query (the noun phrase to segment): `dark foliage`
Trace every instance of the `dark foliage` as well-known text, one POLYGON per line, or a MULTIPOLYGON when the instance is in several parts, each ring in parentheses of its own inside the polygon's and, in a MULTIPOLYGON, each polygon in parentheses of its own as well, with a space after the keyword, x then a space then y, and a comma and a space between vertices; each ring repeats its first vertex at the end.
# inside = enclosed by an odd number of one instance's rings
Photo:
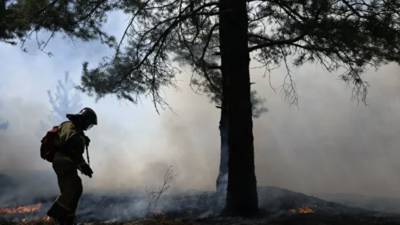
MULTIPOLYGON (((162 100, 157 92, 161 86, 173 84, 175 75, 180 71, 171 64, 174 60, 191 65, 194 71, 190 84, 207 93, 218 103, 221 98, 220 48, 219 37, 219 2, 207 0, 164 0, 160 1, 144 0, 125 1, 103 0, 88 1, 74 0, 23 0, 19 1, 2 0, 0 6, 0 40, 12 44, 22 43, 42 29, 50 32, 49 39, 37 39, 39 47, 44 49, 56 32, 60 32, 70 37, 85 40, 100 39, 117 49, 115 56, 94 69, 85 69, 82 86, 85 91, 97 93, 100 97, 106 94, 114 94, 134 102, 141 94, 150 94, 158 104, 162 100), (117 45, 115 38, 103 32, 102 27, 107 18, 107 13, 114 10, 122 10, 131 16, 122 39, 117 45)), ((259 0, 247 0, 249 30, 249 50, 254 58, 268 68, 274 68, 281 63, 298 66, 308 62, 316 62, 321 64, 329 71, 341 70, 343 80, 353 83, 356 93, 364 100, 368 84, 362 80, 360 75, 367 66, 377 66, 390 61, 400 62, 399 35, 399 12, 400 2, 396 0, 324 0, 320 1, 308 0, 275 0, 271 1, 259 0)), ((283 87, 289 102, 296 103, 297 99, 295 87, 289 70, 283 87)))
POLYGON ((0 0, 0 41, 12 44, 19 44, 23 47, 27 39, 31 38, 35 38, 40 49, 46 48, 47 44, 54 36, 56 32, 60 32, 72 38, 78 38, 86 41, 99 38, 104 42, 112 46, 115 41, 114 38, 102 31, 101 26, 106 20, 106 13, 111 10, 115 10, 118 6, 117 1, 98 0, 94 1, 74 0, 75 1, 65 0, 22 0, 18 1, 10 0, 0 0), (46 30, 50 32, 49 38, 44 39, 38 38, 38 32, 41 30, 46 30))

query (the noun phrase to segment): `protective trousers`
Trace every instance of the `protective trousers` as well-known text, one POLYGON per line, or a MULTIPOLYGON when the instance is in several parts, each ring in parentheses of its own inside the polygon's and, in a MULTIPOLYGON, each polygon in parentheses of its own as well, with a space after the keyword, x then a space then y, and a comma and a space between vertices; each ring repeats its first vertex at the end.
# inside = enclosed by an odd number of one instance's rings
POLYGON ((53 164, 53 168, 57 176, 58 183, 60 194, 55 202, 48 212, 48 215, 56 219, 57 220, 62 221, 66 224, 72 224, 75 216, 75 212, 78 206, 78 203, 82 193, 82 183, 80 177, 78 176, 77 169, 74 163, 67 157, 62 154, 57 153, 54 159, 53 164))

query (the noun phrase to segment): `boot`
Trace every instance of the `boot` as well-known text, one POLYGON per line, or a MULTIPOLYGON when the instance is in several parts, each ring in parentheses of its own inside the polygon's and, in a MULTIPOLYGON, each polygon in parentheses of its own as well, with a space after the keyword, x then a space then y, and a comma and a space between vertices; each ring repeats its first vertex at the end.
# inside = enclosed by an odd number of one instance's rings
POLYGON ((62 223, 64 223, 61 225, 75 225, 75 219, 74 215, 70 215, 66 217, 65 218, 62 223))
POLYGON ((56 203, 55 202, 49 210, 48 209, 47 215, 54 220, 57 224, 62 225, 69 225, 70 222, 72 222, 71 225, 73 224, 73 221, 74 216, 72 216, 72 221, 70 217, 71 213, 68 210, 60 206, 60 205, 56 203))
POLYGON ((63 210, 64 212, 63 208, 56 203, 55 202, 49 210, 48 209, 47 215, 51 218, 57 223, 60 224, 60 223, 63 219, 63 214, 64 216, 63 210))

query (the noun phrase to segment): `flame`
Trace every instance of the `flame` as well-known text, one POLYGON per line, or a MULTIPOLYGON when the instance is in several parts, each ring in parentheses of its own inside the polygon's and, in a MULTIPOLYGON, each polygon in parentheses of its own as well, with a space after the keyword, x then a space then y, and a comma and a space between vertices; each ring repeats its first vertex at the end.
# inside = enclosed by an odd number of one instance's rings
POLYGON ((47 216, 42 217, 33 219, 22 219, 19 224, 20 225, 59 225, 54 220, 47 216))
POLYGON ((315 212, 312 208, 308 207, 301 207, 303 208, 290 209, 289 212, 296 214, 310 214, 315 212))
POLYGON ((20 214, 27 214, 34 213, 40 210, 42 206, 41 202, 36 204, 22 206, 18 206, 13 208, 0 208, 0 215, 20 214))

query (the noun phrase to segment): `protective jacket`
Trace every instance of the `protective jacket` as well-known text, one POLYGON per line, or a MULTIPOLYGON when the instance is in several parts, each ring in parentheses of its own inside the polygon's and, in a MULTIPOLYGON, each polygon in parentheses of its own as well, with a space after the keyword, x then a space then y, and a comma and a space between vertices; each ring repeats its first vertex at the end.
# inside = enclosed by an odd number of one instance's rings
POLYGON ((57 141, 57 146, 59 146, 59 154, 55 154, 60 157, 64 157, 69 160, 77 166, 86 163, 83 157, 83 155, 85 148, 89 143, 89 140, 79 128, 70 121, 65 121, 60 126, 59 137, 57 141))

